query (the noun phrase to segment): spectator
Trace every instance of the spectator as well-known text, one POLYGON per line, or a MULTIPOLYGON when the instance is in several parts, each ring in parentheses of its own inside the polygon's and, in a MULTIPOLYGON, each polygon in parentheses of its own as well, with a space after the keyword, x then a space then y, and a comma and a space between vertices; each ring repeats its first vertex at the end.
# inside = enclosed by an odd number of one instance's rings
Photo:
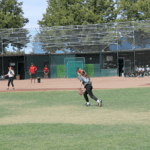
POLYGON ((145 69, 143 65, 142 67, 142 75, 143 77, 145 73, 145 69))
POLYGON ((139 69, 137 66, 137 65, 135 65, 135 73, 137 78, 139 69))
POLYGON ((31 63, 31 65, 29 69, 29 73, 31 77, 31 82, 32 84, 32 79, 34 79, 34 84, 35 82, 36 75, 35 72, 37 71, 37 67, 33 65, 35 64, 31 63))
POLYGON ((146 65, 146 67, 145 71, 147 75, 149 75, 150 69, 148 65, 146 65))
POLYGON ((142 70, 141 66, 139 66, 138 75, 142 74, 142 70))
POLYGON ((44 78, 48 78, 49 68, 48 70, 47 65, 45 65, 44 72, 44 78))

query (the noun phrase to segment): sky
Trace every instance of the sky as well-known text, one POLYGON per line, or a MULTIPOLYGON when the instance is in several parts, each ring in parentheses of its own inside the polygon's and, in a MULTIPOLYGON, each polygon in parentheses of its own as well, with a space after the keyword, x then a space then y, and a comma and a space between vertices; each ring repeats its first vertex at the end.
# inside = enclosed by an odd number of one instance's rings
MULTIPOLYGON (((37 31, 33 28, 39 28, 38 21, 38 20, 42 20, 44 12, 45 13, 46 13, 46 9, 48 5, 47 0, 18 0, 18 2, 23 2, 22 9, 24 13, 24 17, 29 19, 29 22, 23 27, 26 28, 31 29, 30 31, 30 35, 31 33, 34 37, 35 36, 37 32, 34 31, 37 31)), ((25 49, 25 53, 28 54, 33 50, 31 46, 30 45, 26 48, 25 49)), ((8 49, 9 51, 13 51, 12 47, 10 45, 8 49)))
POLYGON ((48 5, 47 0, 18 0, 18 2, 23 2, 22 8, 24 12, 24 17, 29 19, 29 24, 28 22, 24 28, 37 28, 40 26, 37 24, 39 19, 40 21, 43 17, 43 13, 46 13, 46 9, 48 5))

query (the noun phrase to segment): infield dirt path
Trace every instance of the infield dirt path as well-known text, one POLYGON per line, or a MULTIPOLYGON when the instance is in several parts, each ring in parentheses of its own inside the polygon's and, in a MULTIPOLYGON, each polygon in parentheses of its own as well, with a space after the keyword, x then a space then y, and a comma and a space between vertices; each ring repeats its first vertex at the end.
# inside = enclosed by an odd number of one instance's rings
MULTIPOLYGON (((30 80, 14 80, 15 90, 12 90, 12 88, 10 85, 10 90, 7 90, 7 86, 8 80, 0 81, 0 92, 13 92, 34 91, 45 91, 64 90, 77 90, 80 86, 81 85, 78 79, 58 78, 56 79, 41 79, 41 83, 37 83, 37 79, 35 84, 33 81, 31 84, 30 80)), ((116 77, 99 77, 101 78, 96 77, 95 78, 91 78, 91 79, 93 83, 93 89, 108 89, 123 88, 127 88, 144 87, 150 87, 150 77, 138 78, 134 78, 116 77)))

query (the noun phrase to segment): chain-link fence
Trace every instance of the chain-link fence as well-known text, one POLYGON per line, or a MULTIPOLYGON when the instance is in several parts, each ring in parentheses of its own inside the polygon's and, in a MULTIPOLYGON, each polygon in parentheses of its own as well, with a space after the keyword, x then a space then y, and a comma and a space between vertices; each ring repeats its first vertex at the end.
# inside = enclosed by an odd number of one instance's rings
POLYGON ((21 78, 29 78, 28 71, 31 62, 36 64, 35 65, 40 68, 38 70, 38 76, 43 76, 43 68, 45 64, 48 64, 50 70, 54 70, 49 75, 49 77, 64 77, 65 69, 63 61, 67 57, 85 57, 85 70, 92 70, 87 72, 92 76, 110 76, 110 74, 115 75, 121 75, 123 68, 125 73, 130 73, 134 72, 134 65, 149 65, 149 55, 148 55, 150 48, 150 21, 131 21, 129 22, 103 23, 104 24, 75 25, 69 26, 49 27, 45 28, 19 29, 0 29, 0 74, 5 74, 8 66, 12 63, 15 62, 16 75, 21 73, 17 68, 21 68, 23 62, 25 76, 21 78), (30 57, 32 61, 28 61, 30 57), (11 57, 8 59, 6 58, 11 57))

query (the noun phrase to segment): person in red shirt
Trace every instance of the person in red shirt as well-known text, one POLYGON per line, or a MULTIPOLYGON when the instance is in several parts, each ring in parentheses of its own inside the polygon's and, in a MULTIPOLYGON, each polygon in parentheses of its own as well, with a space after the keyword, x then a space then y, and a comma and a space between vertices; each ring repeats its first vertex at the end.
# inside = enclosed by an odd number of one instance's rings
POLYGON ((80 67, 79 70, 78 69, 77 73, 79 76, 82 69, 80 67))
MULTIPOLYGON (((82 69, 80 67, 79 70, 77 72, 78 76, 82 75, 81 74, 82 69)), ((82 82, 81 80, 80 82, 82 82)), ((82 84, 81 85, 82 87, 82 84)))
POLYGON ((49 68, 48 70, 47 65, 45 65, 44 72, 44 78, 48 78, 49 68))
POLYGON ((31 82, 32 84, 32 79, 34 79, 34 84, 35 82, 35 72, 37 71, 37 67, 32 64, 34 63, 32 63, 29 69, 29 73, 31 77, 31 82))

